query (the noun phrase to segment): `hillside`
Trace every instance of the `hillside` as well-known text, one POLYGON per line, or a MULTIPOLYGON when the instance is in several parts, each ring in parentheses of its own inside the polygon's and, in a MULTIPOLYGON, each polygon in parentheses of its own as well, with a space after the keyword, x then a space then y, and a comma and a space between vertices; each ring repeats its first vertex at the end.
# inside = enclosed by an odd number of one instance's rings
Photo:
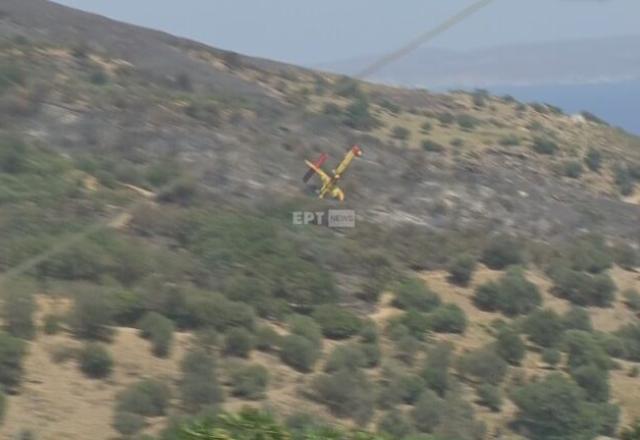
POLYGON ((247 405, 273 412, 297 438, 331 437, 327 426, 368 429, 393 438, 475 439, 492 438, 590 438, 614 435, 640 417, 639 226, 640 140, 588 114, 566 115, 549 105, 522 103, 482 92, 445 94, 394 88, 243 56, 37 0, 5 0, 0 7, 0 271, 4 333, 0 332, 0 382, 4 387, 2 436, 8 438, 30 430, 38 439, 177 438, 180 423, 207 420, 221 409, 234 412, 247 405), (328 152, 334 164, 354 142, 366 152, 345 177, 346 204, 317 200, 301 181, 304 160, 328 152), (354 230, 292 225, 292 212, 338 207, 357 210, 354 230), (540 401, 548 402, 553 421, 538 410, 540 401), (32 258, 51 249, 50 257, 31 265, 32 258))

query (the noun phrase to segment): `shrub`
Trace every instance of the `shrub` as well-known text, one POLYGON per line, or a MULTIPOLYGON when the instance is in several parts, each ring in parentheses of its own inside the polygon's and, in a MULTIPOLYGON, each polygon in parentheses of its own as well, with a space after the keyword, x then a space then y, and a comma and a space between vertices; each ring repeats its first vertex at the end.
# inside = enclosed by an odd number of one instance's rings
POLYGON ((384 414, 380 419, 377 426, 380 433, 394 439, 404 439, 412 432, 413 428, 410 422, 399 409, 393 409, 392 410, 384 414))
POLYGON ((226 335, 225 337, 223 350, 225 355, 247 358, 254 346, 253 336, 245 328, 232 328, 226 335))
POLYGON ((431 329, 431 323, 429 315, 412 309, 398 317, 392 319, 389 325, 401 325, 406 328, 409 334, 420 340, 424 340, 430 331, 431 329))
POLYGON ((467 325, 467 318, 465 312, 460 307, 455 304, 444 304, 429 314, 429 326, 432 331, 439 333, 451 333, 462 334, 465 332, 467 325))
POLYGON ((478 381, 496 385, 500 384, 504 378, 508 368, 508 364, 497 354, 493 348, 489 347, 485 347, 464 354, 459 358, 457 367, 459 372, 464 376, 468 378, 472 378, 478 381))
POLYGON ((574 330, 570 330, 566 332, 563 342, 563 349, 567 354, 567 364, 570 369, 574 370, 582 366, 593 365, 602 370, 607 370, 611 364, 610 358, 592 334, 582 331, 574 330))
POLYGON ((115 430, 122 435, 126 437, 133 436, 143 430, 146 425, 145 418, 138 414, 118 411, 114 415, 113 423, 112 424, 115 430))
POLYGON ((440 422, 443 416, 445 416, 442 399, 437 394, 430 390, 424 390, 414 407, 412 414, 414 425, 420 432, 431 433, 440 422))
POLYGON ((150 340, 152 344, 152 351, 155 356, 162 357, 167 357, 170 353, 173 342, 175 326, 171 320, 155 312, 148 312, 140 321, 138 325, 139 326, 142 337, 150 340))
POLYGON ((306 339, 318 348, 321 347, 323 337, 321 328, 315 320, 309 317, 300 315, 293 315, 287 319, 289 329, 292 335, 296 335, 301 336, 306 339))
POLYGON ((540 440, 552 438, 561 439, 571 439, 594 438, 601 429, 602 422, 594 408, 584 400, 584 392, 572 381, 559 374, 554 373, 539 381, 531 383, 517 390, 513 395, 512 399, 519 409, 515 422, 529 433, 528 437, 534 440, 540 440))
POLYGON ((4 296, 3 311, 3 318, 5 327, 8 333, 13 336, 25 339, 32 339, 35 334, 35 326, 33 318, 36 307, 33 295, 23 291, 14 291, 4 296))
POLYGON ((399 376, 392 381, 390 385, 391 390, 397 394, 401 401, 407 404, 413 405, 417 400, 427 385, 421 377, 415 374, 410 373, 399 376))
POLYGON ((264 325, 257 328, 255 338, 256 349, 267 352, 274 350, 275 348, 279 346, 281 338, 279 334, 271 327, 267 325, 264 325))
POLYGON ((359 97, 345 109, 345 115, 344 124, 356 130, 366 131, 371 129, 378 125, 378 121, 371 115, 369 102, 363 97, 359 97))
POLYGON ((456 119, 459 126, 464 130, 472 130, 478 125, 480 121, 474 117, 468 114, 459 114, 456 119))
POLYGON ((435 392, 442 397, 449 388, 450 382, 450 375, 449 370, 453 348, 451 344, 447 343, 439 343, 428 352, 427 358, 423 367, 421 375, 426 385, 435 392))
POLYGON ((552 368, 559 364, 561 360, 561 353, 558 349, 554 348, 547 348, 542 351, 541 359, 552 368))
POLYGON ((422 148, 426 151, 428 152, 441 153, 445 151, 445 147, 439 143, 435 141, 428 139, 426 139, 422 141, 422 148))
POLYGON ((327 304, 319 307, 313 313, 313 317, 320 326, 324 335, 329 338, 336 339, 343 339, 348 338, 358 333, 362 326, 362 322, 359 317, 347 309, 334 305, 327 304))
POLYGON ((338 417, 347 417, 351 418, 359 424, 364 424, 369 421, 373 414, 374 410, 374 395, 371 385, 364 374, 359 371, 355 372, 346 370, 343 370, 331 375, 321 375, 315 378, 312 383, 312 388, 315 398, 320 402, 324 404, 338 417))
POLYGON ((110 375, 113 369, 114 362, 111 355, 104 346, 98 343, 89 342, 78 352, 78 359, 81 371, 89 377, 98 379, 99 378, 104 378, 110 375))
POLYGON ((542 303, 542 298, 536 285, 528 281, 525 277, 521 269, 515 267, 508 270, 506 274, 497 282, 489 282, 478 287, 475 292, 473 300, 475 305, 479 308, 486 311, 500 311, 506 315, 512 316, 529 313, 542 303))
POLYGON ((631 195, 634 191, 635 183, 633 178, 627 166, 623 164, 617 164, 613 167, 613 171, 615 182, 618 187, 620 192, 622 196, 627 196, 631 195))
POLYGON ((496 353, 511 365, 519 365, 526 355, 526 347, 519 334, 511 328, 506 326, 499 331, 496 341, 496 353))
POLYGON ((616 334, 623 342, 627 359, 637 362, 640 361, 640 324, 635 324, 631 323, 624 326, 617 331, 616 334))
POLYGON ((131 385, 126 389, 118 394, 116 398, 116 411, 125 413, 136 414, 147 417, 155 417, 164 415, 169 404, 170 394, 170 389, 164 382, 153 379, 145 379, 131 385))
POLYGON ((308 339, 299 335, 294 334, 282 338, 282 345, 280 351, 280 357, 283 362, 296 370, 306 373, 311 371, 314 365, 320 356, 320 351, 319 347, 308 339))
POLYGON ((499 141, 500 145, 505 146, 516 146, 520 144, 520 139, 517 135, 513 134, 508 134, 510 135, 503 136, 499 141))
POLYGON ((601 168, 602 164, 602 155, 599 150, 594 148, 590 148, 587 153, 584 159, 585 163, 589 169, 594 172, 599 172, 601 168))
POLYGON ((610 276, 606 274, 591 275, 566 269, 562 269, 553 275, 554 281, 554 292, 561 297, 566 299, 579 306, 589 306, 606 307, 610 306, 615 297, 616 286, 610 276))
POLYGON ((526 317, 523 328, 531 341, 543 347, 552 347, 557 345, 561 340, 564 329, 563 321, 556 312, 550 309, 536 310, 526 317))
POLYGON ((195 350, 187 353, 181 363, 181 370, 182 376, 180 382, 180 390, 182 402, 186 410, 193 413, 208 407, 216 407, 220 405, 224 399, 223 391, 219 385, 216 373, 216 366, 214 358, 211 354, 201 350, 195 350))
POLYGON ((395 126, 397 127, 394 127, 391 134, 393 138, 400 140, 408 140, 411 134, 411 133, 407 128, 399 126, 395 126))
POLYGON ((393 302, 393 306, 406 310, 414 309, 424 312, 428 312, 433 310, 440 305, 441 301, 437 294, 429 289, 423 281, 417 278, 410 278, 401 283, 397 289, 397 292, 393 302))
POLYGON ((233 396, 254 400, 262 398, 267 387, 269 379, 268 370, 261 365, 246 365, 233 371, 231 375, 231 383, 233 396))
POLYGON ((448 268, 449 276, 449 280, 454 283, 463 286, 467 286, 471 280, 477 265, 476 260, 469 255, 462 255, 457 257, 450 263, 448 268))
POLYGON ((50 335, 57 334, 61 329, 61 325, 62 319, 59 315, 48 314, 43 317, 43 330, 45 334, 50 335))
POLYGON ((640 257, 635 249, 630 245, 626 243, 618 243, 612 250, 614 260, 616 264, 624 269, 628 270, 632 270, 636 268, 640 263, 640 257))
POLYGON ((609 400, 609 394, 610 392, 607 371, 599 368, 592 364, 590 365, 585 365, 577 368, 570 373, 576 382, 586 393, 588 399, 597 402, 605 402, 609 400))
POLYGON ((482 255, 482 262, 490 268, 496 270, 500 270, 505 268, 510 265, 518 265, 523 263, 522 248, 521 244, 511 237, 506 235, 500 235, 491 239, 491 240, 485 248, 482 255))
POLYGON ((499 388, 493 385, 487 384, 483 384, 478 387, 476 391, 481 405, 485 406, 494 412, 500 412, 502 405, 503 401, 501 392, 499 388))
POLYGON ((436 116, 439 122, 442 126, 447 126, 451 124, 455 121, 455 116, 452 114, 447 112, 443 112, 436 115, 436 116))
POLYGON ((95 290, 87 290, 79 294, 75 299, 71 315, 70 324, 75 335, 81 338, 94 339, 108 339, 112 333, 110 326, 112 323, 112 307, 105 293, 95 290))
POLYGON ((626 304, 631 310, 636 311, 640 311, 640 293, 635 289, 631 288, 627 289, 623 292, 623 296, 626 304))
POLYGON ((423 133, 430 133, 433 128, 433 126, 428 120, 421 125, 421 129, 423 133))
POLYGON ((632 378, 636 378, 640 376, 640 367, 639 367, 636 365, 635 365, 631 367, 629 371, 628 376, 632 378))
POLYGON ((557 152, 558 148, 557 144, 553 141, 546 138, 536 137, 533 142, 533 149, 537 154, 552 155, 557 152))
POLYGON ((356 344, 339 345, 333 350, 326 362, 324 371, 330 373, 344 369, 354 371, 362 368, 367 364, 362 349, 356 344))
POLYGON ((408 365, 412 365, 415 360, 415 357, 421 346, 420 340, 414 336, 409 334, 406 334, 395 341, 394 347, 395 349, 395 357, 403 362, 408 365))
POLYGON ((600 235, 592 235, 584 236, 572 241, 572 243, 565 252, 573 270, 588 272, 594 274, 600 273, 610 268, 613 262, 611 252, 608 248, 604 238, 600 235))
POLYGON ((590 316, 588 312, 585 308, 577 307, 572 307, 562 318, 564 328, 567 330, 580 330, 589 332, 593 331, 593 327, 590 316))
POLYGON ((563 172, 564 176, 575 179, 579 178, 582 175, 583 171, 582 163, 578 161, 574 160, 570 160, 563 163, 563 172))

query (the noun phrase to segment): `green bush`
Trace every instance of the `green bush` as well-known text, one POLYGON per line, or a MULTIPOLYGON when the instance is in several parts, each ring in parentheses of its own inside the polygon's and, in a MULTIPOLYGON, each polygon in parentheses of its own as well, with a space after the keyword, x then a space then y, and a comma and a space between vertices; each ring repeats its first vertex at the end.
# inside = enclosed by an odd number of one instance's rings
POLYGON ((451 380, 450 371, 449 373, 453 348, 451 344, 444 342, 438 344, 429 351, 424 365, 422 369, 421 376, 427 386, 441 396, 443 396, 449 388, 451 380))
POLYGON ((435 332, 440 333, 447 333, 462 334, 465 332, 467 325, 467 318, 465 312, 460 307, 455 304, 443 304, 428 315, 430 329, 435 332))
POLYGON ((455 116, 452 114, 447 112, 443 112, 436 115, 436 116, 439 122, 442 126, 447 126, 451 124, 455 121, 455 116))
MULTIPOLYGON (((25 172, 28 166, 29 149, 25 143, 18 139, 7 137, 2 137, 0 140, 0 171, 10 174, 17 174, 25 172)), ((1 82, 2 80, 0 75, 0 91, 2 88, 1 82)))
POLYGON ((497 282, 489 282, 479 286, 475 291, 473 299, 474 304, 483 311, 499 311, 508 316, 514 316, 528 313, 538 307, 542 302, 542 298, 536 285, 525 278, 523 271, 519 268, 513 267, 497 282))
POLYGON ((171 320, 155 312, 147 312, 138 324, 142 337, 151 341, 152 345, 152 351, 155 356, 161 357, 165 357, 169 356, 173 343, 175 326, 171 320))
POLYGON ((321 352, 317 344, 302 336, 293 334, 282 338, 282 343, 280 351, 280 358, 284 363, 297 370, 305 373, 310 372, 320 356, 321 352))
POLYGON ((231 328, 225 336, 223 351, 225 355, 247 358, 254 347, 253 335, 243 328, 231 328))
POLYGON ((609 356, 591 333, 575 330, 570 330, 566 332, 563 341, 563 349, 567 354, 567 364, 570 369, 574 370, 582 366, 593 365, 600 369, 605 370, 609 369, 611 365, 611 361, 609 356))
POLYGON ((4 296, 3 307, 3 318, 6 331, 13 336, 25 339, 32 339, 35 335, 36 330, 33 317, 36 310, 36 306, 33 295, 24 291, 17 291, 9 292, 4 296))
POLYGON ((81 338, 92 339, 107 339, 111 337, 113 331, 110 326, 112 323, 112 306, 104 291, 92 290, 86 290, 76 296, 71 314, 70 325, 75 335, 81 338))
POLYGON ((619 164, 615 164, 612 170, 614 175, 615 182, 619 189, 621 195, 625 196, 629 196, 634 192, 635 186, 634 178, 631 174, 627 165, 618 163, 619 164))
POLYGON ((511 265, 518 265, 523 264, 522 245, 512 237, 505 235, 500 235, 491 239, 483 251, 482 258, 482 262, 490 268, 496 270, 501 270, 511 265))
POLYGON ((233 396, 254 400, 260 399, 263 397, 269 381, 269 374, 267 369, 261 365, 253 364, 255 365, 246 365, 234 370, 231 374, 231 384, 233 396))
POLYGON ((394 306, 405 310, 409 310, 413 309, 424 312, 428 312, 433 310, 438 307, 441 303, 439 296, 434 292, 429 289, 423 281, 417 278, 409 278, 401 283, 398 287, 396 295, 393 302, 394 306))
POLYGON ((624 269, 628 270, 632 270, 640 265, 640 256, 636 250, 632 246, 627 243, 618 243, 612 250, 614 260, 616 264, 624 269))
POLYGON ((394 356, 398 359, 404 363, 408 365, 412 365, 415 360, 416 355, 419 350, 421 346, 420 340, 414 336, 409 334, 399 337, 399 339, 395 340, 394 346, 395 350, 394 356))
POLYGON ((533 382, 519 389, 513 394, 512 399, 519 409, 515 423, 528 433, 528 437, 534 440, 546 440, 551 438, 572 440, 593 438, 603 430, 603 419, 597 415, 602 408, 586 402, 583 390, 571 380, 560 374, 554 373, 537 382, 533 382))
POLYGON ((393 138, 404 141, 409 139, 411 133, 407 128, 399 126, 397 126, 392 129, 392 134, 391 134, 393 138))
POLYGON ((445 147, 441 144, 435 141, 428 139, 426 139, 422 141, 422 148, 426 151, 428 152, 441 153, 445 151, 445 147))
POLYGON ((331 373, 341 370, 349 370, 354 371, 366 366, 366 361, 362 349, 356 344, 348 344, 346 345, 339 345, 332 351, 328 358, 324 368, 324 372, 331 373))
POLYGON ((524 358, 526 354, 526 347, 520 336, 516 331, 509 327, 505 326, 499 332, 496 339, 496 353, 511 365, 520 365, 520 363, 524 358))
POLYGON ((441 420, 446 416, 442 399, 437 394, 430 390, 425 390, 420 396, 413 409, 412 414, 414 425, 419 431, 427 433, 432 433, 441 420))
POLYGON ((373 415, 374 409, 374 396, 373 387, 362 372, 358 371, 341 370, 334 374, 317 376, 312 383, 312 387, 314 398, 321 403, 327 406, 332 413, 339 417, 348 417, 352 419, 357 423, 362 425, 367 423, 373 415))
POLYGON ((581 307, 573 307, 566 312, 562 318, 564 328, 567 330, 580 330, 589 332, 593 331, 593 326, 590 315, 586 309, 581 307))
POLYGON ((508 370, 508 365, 506 361, 499 356, 493 348, 489 347, 486 347, 465 353, 458 359, 457 370, 465 377, 494 385, 500 384, 503 380, 508 370))
POLYGON ((631 288, 627 289, 623 292, 623 297, 627 306, 633 311, 640 312, 640 293, 635 289, 631 288))
POLYGON ((112 373, 114 362, 111 355, 104 346, 98 343, 89 342, 79 351, 78 356, 79 365, 82 372, 89 377, 98 379, 107 377, 112 373))
POLYGON ((524 331, 532 342, 543 347, 550 347, 557 346, 561 341, 563 333, 565 328, 561 318, 556 312, 550 309, 544 309, 542 310, 536 310, 526 317, 523 327, 524 331))
POLYGON ((48 314, 43 317, 43 329, 44 333, 48 335, 52 335, 56 334, 60 331, 62 327, 61 322, 62 324, 62 319, 59 315, 48 314))
POLYGON ((563 172, 564 176, 575 179, 580 178, 584 170, 581 162, 574 160, 570 160, 563 163, 563 172))
POLYGON ((520 144, 520 139, 517 135, 513 134, 508 135, 504 136, 499 140, 500 145, 505 146, 516 146, 520 144))
POLYGON ((257 349, 265 352, 269 352, 275 350, 280 344, 281 336, 271 327, 267 325, 264 325, 257 328, 255 336, 255 344, 257 349))
POLYGON ((292 315, 287 320, 288 326, 291 334, 294 335, 302 336, 318 348, 322 346, 323 337, 321 328, 315 320, 307 316, 297 315, 292 315))
POLYGON ((192 413, 199 411, 205 408, 217 407, 224 401, 224 394, 218 382, 215 359, 211 354, 201 350, 195 350, 187 353, 181 363, 181 372, 182 376, 179 384, 182 403, 186 410, 192 413))
POLYGON ((421 125, 421 129, 424 134, 428 133, 432 131, 433 127, 432 123, 428 121, 426 121, 421 125))
POLYGON ((608 274, 604 273, 595 275, 575 271, 568 269, 560 269, 553 275, 554 283, 553 291, 559 296, 566 299, 579 306, 586 306, 609 307, 615 298, 616 285, 608 274))
POLYGON ((427 385, 421 377, 415 374, 410 373, 406 374, 403 374, 395 378, 390 384, 390 391, 396 393, 402 402, 412 405, 416 402, 427 385))
POLYGON ((118 394, 116 398, 116 411, 125 413, 136 414, 147 417, 156 417, 165 415, 171 395, 169 387, 162 381, 154 379, 144 379, 129 386, 118 394))
POLYGON ((548 365, 553 368, 559 364, 561 360, 561 353, 558 349, 554 348, 547 348, 542 351, 541 359, 548 365))
POLYGON ((412 309, 405 313, 392 319, 389 324, 391 326, 395 326, 399 325, 405 328, 410 335, 420 340, 424 340, 431 331, 431 323, 429 315, 412 309))
POLYGON ((401 411, 397 409, 392 409, 392 410, 384 414, 380 419, 377 426, 379 432, 382 434, 394 439, 405 439, 413 430, 411 423, 401 411))
POLYGON ((456 117, 456 118, 458 125, 464 130, 472 130, 478 125, 480 121, 476 118, 468 114, 461 114, 456 117))
POLYGON ((594 148, 590 148, 587 153, 584 159, 585 163, 589 169, 594 172, 599 172, 601 168, 602 164, 602 155, 599 150, 594 148))
POLYGON ((379 123, 371 113, 369 103, 365 97, 358 97, 345 109, 344 123, 345 125, 356 130, 366 131, 370 130, 379 124, 379 123))
POLYGON ((538 137, 533 140, 533 149, 537 154, 552 155, 557 152, 558 148, 557 144, 553 141, 549 139, 545 138, 538 137))
POLYGON ((623 342, 627 359, 637 362, 640 362, 640 324, 632 323, 623 326, 615 333, 623 342))
POLYGON ((501 392, 499 388, 493 385, 488 384, 484 384, 479 386, 476 390, 479 401, 480 404, 488 408, 494 412, 500 412, 503 402, 502 396, 501 392))
POLYGON ((467 286, 472 278, 477 265, 476 260, 469 255, 461 255, 452 260, 448 268, 450 282, 463 286, 467 286))
POLYGON ((597 402, 605 402, 609 400, 610 389, 608 379, 608 372, 597 367, 592 364, 579 367, 572 371, 571 374, 576 383, 585 391, 588 399, 597 402))
POLYGON ((313 313, 313 317, 322 330, 324 336, 334 339, 343 339, 348 338, 358 333, 362 326, 362 322, 360 318, 352 312, 342 307, 335 305, 328 304, 316 308, 313 313))
POLYGON ((600 235, 591 234, 586 236, 580 237, 572 241, 571 245, 566 249, 565 253, 573 270, 588 272, 594 274, 600 273, 612 267, 613 259, 611 251, 608 247, 604 238, 600 235))
POLYGON ((112 425, 116 431, 125 437, 130 437, 137 434, 145 428, 146 424, 144 417, 138 414, 118 411, 114 415, 114 417, 112 425))

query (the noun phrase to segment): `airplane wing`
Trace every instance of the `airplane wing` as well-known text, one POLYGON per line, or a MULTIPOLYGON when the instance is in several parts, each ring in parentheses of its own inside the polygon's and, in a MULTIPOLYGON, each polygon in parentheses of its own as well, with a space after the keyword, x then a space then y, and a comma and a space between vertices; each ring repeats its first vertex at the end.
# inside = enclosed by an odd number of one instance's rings
POLYGON ((321 169, 311 162, 309 161, 305 161, 305 162, 309 168, 313 170, 315 173, 319 175, 322 181, 325 186, 329 184, 330 184, 332 179, 321 169))

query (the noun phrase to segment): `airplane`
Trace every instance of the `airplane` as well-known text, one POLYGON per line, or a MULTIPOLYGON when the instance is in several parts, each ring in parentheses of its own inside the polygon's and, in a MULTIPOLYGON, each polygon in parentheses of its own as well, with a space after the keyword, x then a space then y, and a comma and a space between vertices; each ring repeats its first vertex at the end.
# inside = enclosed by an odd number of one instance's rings
POLYGON ((363 153, 360 147, 355 144, 347 153, 342 161, 335 170, 332 171, 332 176, 330 176, 322 170, 322 166, 328 158, 327 154, 323 153, 314 163, 307 160, 305 162, 309 169, 303 178, 303 182, 307 183, 315 173, 319 176, 323 184, 318 193, 319 198, 322 199, 328 195, 342 202, 345 198, 344 193, 337 185, 338 182, 342 177, 356 157, 361 157, 363 153))

